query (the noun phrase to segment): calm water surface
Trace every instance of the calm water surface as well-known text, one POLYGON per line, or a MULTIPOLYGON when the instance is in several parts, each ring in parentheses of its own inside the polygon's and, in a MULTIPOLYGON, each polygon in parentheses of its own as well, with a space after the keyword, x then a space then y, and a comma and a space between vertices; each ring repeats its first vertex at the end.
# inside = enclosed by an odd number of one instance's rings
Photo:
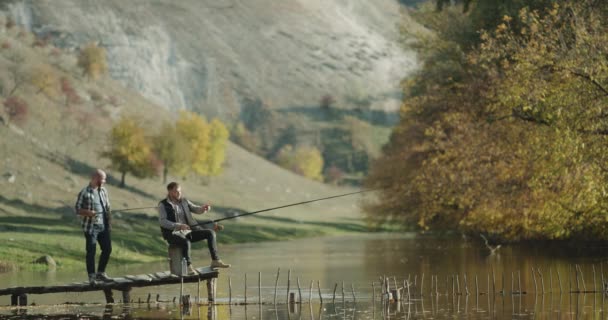
MULTIPOLYGON (((546 249, 517 246, 502 247, 494 256, 480 242, 459 238, 442 239, 409 235, 371 234, 225 246, 220 246, 221 259, 233 264, 232 268, 221 272, 217 287, 217 306, 204 305, 183 309, 171 301, 179 295, 180 285, 134 288, 130 295, 134 303, 127 305, 118 304, 105 306, 103 292, 35 295, 28 295, 28 302, 37 304, 27 308, 10 308, 10 296, 0 296, 0 318, 52 318, 113 319, 123 318, 210 319, 411 319, 607 319, 608 315, 604 311, 608 303, 602 293, 568 294, 570 290, 601 291, 601 282, 604 276, 605 248, 581 248, 577 250, 560 248, 546 249), (397 303, 381 303, 380 280, 382 276, 388 277, 390 286, 402 286, 405 279, 411 280, 410 298, 397 303), (288 272, 290 291, 298 295, 298 280, 300 284, 303 304, 287 304, 288 272), (148 294, 160 296, 160 303, 145 304, 148 294), (277 270, 279 274, 276 307, 274 301, 277 270), (321 285, 322 305, 319 298, 317 283, 321 285), (521 291, 527 294, 513 296, 511 291, 521 291), (575 265, 580 266, 580 272, 574 272, 575 265), (312 281, 315 287, 311 295, 310 286, 312 281), (258 281, 260 274, 262 285, 259 289, 258 281), (262 305, 258 304, 261 290, 262 305), (246 294, 248 305, 244 305, 246 294), (230 292, 229 281, 233 284, 230 292), (498 294, 485 294, 494 291, 498 294)), ((86 280, 83 262, 83 271, 19 272, 0 274, 0 287, 61 284, 86 280)), ((119 266, 111 261, 108 270, 110 276, 150 273, 169 269, 166 262, 139 265, 119 266)), ((195 264, 202 266, 209 263, 205 244, 197 242, 194 246, 195 264)), ((194 299, 199 295, 202 301, 206 301, 206 292, 201 284, 200 295, 195 284, 187 284, 183 290, 194 299)), ((115 291, 114 296, 118 300, 121 294, 115 291)))

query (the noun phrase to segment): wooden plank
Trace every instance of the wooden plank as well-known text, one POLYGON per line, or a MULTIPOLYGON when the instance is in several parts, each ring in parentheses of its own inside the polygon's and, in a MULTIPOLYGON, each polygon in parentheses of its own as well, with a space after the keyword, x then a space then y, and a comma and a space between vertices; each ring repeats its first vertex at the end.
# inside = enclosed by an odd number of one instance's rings
MULTIPOLYGON (((143 287, 170 284, 179 284, 181 281, 180 277, 174 275, 170 275, 168 271, 163 272, 158 272, 154 274, 131 276, 127 276, 124 278, 115 278, 110 282, 102 282, 92 285, 87 282, 50 286, 15 287, 0 289, 0 295, 29 294, 62 293, 60 292, 77 292, 100 291, 107 289, 123 290, 127 287, 143 287)), ((182 278, 184 283, 191 283, 218 277, 219 272, 206 267, 197 269, 201 274, 182 278)))

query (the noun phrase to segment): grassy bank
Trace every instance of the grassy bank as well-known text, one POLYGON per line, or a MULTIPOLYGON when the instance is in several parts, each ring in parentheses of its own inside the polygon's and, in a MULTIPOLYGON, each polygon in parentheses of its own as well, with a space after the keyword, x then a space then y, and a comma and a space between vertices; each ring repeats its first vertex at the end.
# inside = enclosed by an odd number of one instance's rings
MULTIPOLYGON (((18 269, 37 269, 46 267, 32 263, 35 259, 48 254, 56 261, 58 269, 81 267, 84 253, 84 240, 78 219, 74 216, 70 208, 48 208, 30 205, 20 201, 10 201, 0 197, 0 242, 4 243, 0 248, 0 264, 5 270, 18 269), (12 215, 4 214, 10 209, 12 215)), ((218 234, 220 244, 226 244, 259 241, 274 241, 349 232, 367 232, 361 220, 346 221, 339 223, 316 221, 300 221, 284 217, 259 215, 225 221, 225 230, 218 234)), ((121 213, 115 220, 112 236, 113 242, 112 260, 122 264, 147 262, 161 260, 166 257, 166 245, 160 234, 157 219, 153 215, 141 213, 121 213)))

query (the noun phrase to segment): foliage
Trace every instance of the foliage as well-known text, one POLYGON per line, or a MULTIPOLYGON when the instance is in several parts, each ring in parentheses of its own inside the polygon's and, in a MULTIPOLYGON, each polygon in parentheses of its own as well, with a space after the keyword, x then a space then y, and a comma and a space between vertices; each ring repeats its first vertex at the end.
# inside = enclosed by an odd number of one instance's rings
POLYGON ((27 120, 28 112, 28 105, 24 100, 17 96, 11 96, 5 100, 3 104, 4 105, 5 113, 8 117, 7 121, 7 125, 9 121, 14 122, 18 124, 23 124, 27 120))
POLYGON ((31 73, 30 79, 31 83, 38 89, 37 93, 43 93, 47 96, 51 98, 57 96, 59 80, 56 71, 49 66, 44 64, 38 66, 31 70, 30 75, 31 73))
POLYGON ((278 152, 276 160, 279 165, 285 168, 293 171, 301 175, 314 180, 322 181, 323 179, 322 173, 323 165, 323 158, 319 150, 313 147, 306 147, 308 146, 299 147, 294 150, 293 146, 289 145, 286 145, 278 152))
POLYGON ((111 160, 111 167, 121 173, 121 187, 125 187, 125 174, 130 173, 137 177, 147 177, 155 174, 155 169, 151 152, 151 148, 146 138, 145 131, 134 119, 128 118, 123 118, 113 126, 110 133, 109 142, 109 150, 102 152, 102 156, 111 160))
POLYGON ((176 128, 179 138, 184 140, 188 147, 186 166, 177 169, 179 174, 184 175, 186 172, 191 171, 200 176, 211 176, 220 174, 224 163, 226 143, 229 137, 229 133, 225 125, 219 120, 215 119, 208 123, 205 118, 192 112, 182 111, 176 124, 176 128))
POLYGON ((108 69, 106 57, 106 52, 104 48, 100 47, 93 43, 91 43, 86 46, 82 48, 78 57, 78 66, 82 69, 84 74, 90 78, 95 79, 102 75, 106 73, 108 69))
POLYGON ((209 175, 219 175, 222 171, 223 165, 225 160, 225 156, 226 144, 228 140, 229 136, 228 130, 224 124, 218 119, 213 119, 210 124, 210 145, 207 158, 209 171, 209 175))
POLYGON ((67 107, 73 104, 77 104, 81 102, 82 100, 81 98, 73 87, 69 79, 65 77, 61 79, 61 92, 63 93, 64 97, 65 106, 67 107))
POLYGON ((431 18, 437 34, 420 43, 431 55, 419 76, 405 83, 405 91, 409 94, 402 106, 402 119, 367 181, 368 185, 386 187, 376 202, 367 208, 375 222, 397 221, 422 228, 451 229, 455 226, 468 233, 485 233, 504 240, 581 238, 608 239, 607 198, 604 186, 608 183, 606 142, 608 135, 608 119, 605 107, 608 101, 608 65, 605 60, 608 50, 607 5, 590 0, 576 2, 570 1, 536 10, 525 8, 524 4, 539 6, 543 1, 518 1, 521 9, 515 16, 502 16, 492 29, 479 33, 479 45, 467 49, 462 45, 472 40, 453 36, 457 26, 474 25, 475 13, 488 8, 489 3, 475 4, 470 15, 451 12, 423 13, 431 18), (446 19, 449 14, 458 19, 446 19))
POLYGON ((183 172, 187 171, 188 161, 188 147, 184 139, 180 137, 176 127, 172 124, 167 122, 162 125, 160 132, 152 138, 152 144, 154 153, 162 164, 163 168, 163 183, 167 183, 167 176, 169 172, 183 172))

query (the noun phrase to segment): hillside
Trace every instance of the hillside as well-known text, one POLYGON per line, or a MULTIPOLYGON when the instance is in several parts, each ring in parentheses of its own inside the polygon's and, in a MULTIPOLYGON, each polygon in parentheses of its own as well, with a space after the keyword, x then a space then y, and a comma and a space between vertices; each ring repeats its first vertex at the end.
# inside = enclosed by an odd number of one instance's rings
POLYGON ((50 35, 57 46, 74 49, 90 41, 97 41, 107 49, 112 77, 167 109, 187 108, 200 110, 208 116, 217 115, 228 118, 239 115, 243 98, 250 97, 265 100, 274 108, 308 107, 317 105, 322 95, 331 94, 346 108, 354 108, 353 100, 370 97, 373 110, 395 111, 399 107, 401 94, 399 80, 416 66, 415 54, 403 50, 399 43, 398 24, 401 18, 401 4, 395 0, 361 0, 339 1, 299 0, 274 1, 270 0, 242 1, 238 0, 124 1, 69 0, 37 1, 7 0, 4 7, 17 23, 42 36, 50 35))
MULTIPOLYGON (((77 67, 74 54, 47 44, 41 44, 38 38, 16 26, 8 27, 4 17, 0 17, 0 81, 3 105, 11 96, 18 96, 29 106, 27 119, 24 123, 8 122, 5 113, 0 128, 0 240, 4 244, 0 249, 0 267, 28 263, 42 254, 60 252, 58 262, 65 266, 81 263, 82 235, 72 210, 77 192, 88 183, 88 176, 94 167, 108 168, 109 163, 98 155, 105 146, 108 131, 114 122, 125 114, 137 117, 142 125, 152 129, 163 120, 173 118, 175 114, 151 102, 107 76, 96 80, 86 78, 77 67), (80 98, 77 102, 67 103, 62 92, 66 82, 80 98), (46 75, 44 87, 37 87, 35 79, 42 74, 46 75)), ((230 143, 227 150, 225 173, 205 182, 193 176, 181 181, 187 197, 198 202, 209 201, 215 209, 210 217, 262 209, 352 191, 348 189, 333 187, 309 180, 285 170, 230 143)), ((356 197, 347 197, 318 203, 227 221, 227 230, 221 235, 222 243, 257 240, 272 240, 334 232, 364 230, 356 197)), ((165 254, 158 230, 155 210, 146 209, 119 213, 114 236, 116 244, 115 255, 119 261, 130 262, 160 259, 165 254)), ((118 188, 118 174, 109 169, 108 186, 114 210, 153 206, 165 196, 165 186, 159 179, 137 179, 127 175, 127 188, 118 188)))

